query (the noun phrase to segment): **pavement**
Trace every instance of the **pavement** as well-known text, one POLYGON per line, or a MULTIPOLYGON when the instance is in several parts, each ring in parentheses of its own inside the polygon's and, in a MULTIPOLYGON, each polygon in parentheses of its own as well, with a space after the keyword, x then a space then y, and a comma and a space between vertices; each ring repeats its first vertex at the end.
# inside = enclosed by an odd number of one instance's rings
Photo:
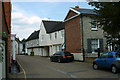
POLYGON ((23 71, 18 62, 16 63, 18 64, 13 63, 11 66, 11 72, 9 74, 9 79, 7 80, 24 80, 25 78, 24 79, 24 75, 23 71))
POLYGON ((75 80, 73 79, 83 80, 87 79, 87 80, 89 79, 94 80, 98 79, 97 80, 101 79, 100 80, 104 79, 107 80, 120 80, 118 79, 119 77, 119 72, 118 74, 114 74, 109 70, 104 69, 98 70, 93 70, 92 68, 92 64, 90 63, 80 62, 76 61, 67 63, 63 63, 51 62, 50 61, 49 57, 32 56, 28 56, 21 55, 17 56, 17 60, 20 65, 21 68, 20 69, 21 72, 16 74, 11 74, 11 78, 16 78, 16 80, 20 79, 24 80, 39 79, 37 80, 46 79, 44 80, 49 79, 51 80, 51 78, 56 80, 57 79, 62 79, 60 80, 66 79, 71 80, 69 79, 75 80))

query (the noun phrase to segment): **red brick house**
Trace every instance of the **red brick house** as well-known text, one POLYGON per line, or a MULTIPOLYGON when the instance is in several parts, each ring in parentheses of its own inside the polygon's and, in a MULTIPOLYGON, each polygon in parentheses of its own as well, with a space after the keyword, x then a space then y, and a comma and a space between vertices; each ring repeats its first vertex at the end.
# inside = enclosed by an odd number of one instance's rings
POLYGON ((8 77, 9 69, 11 65, 10 66, 11 60, 11 52, 10 54, 11 50, 11 2, 0 2, 0 19, 1 17, 0 22, 0 42, 1 40, 3 44, 4 42, 3 49, 4 49, 3 52, 3 67, 2 68, 3 72, 2 76, 3 78, 7 78, 8 77))
POLYGON ((65 19, 64 18, 65 26, 65 47, 66 51, 68 51, 74 54, 75 60, 85 61, 84 60, 84 56, 85 55, 87 57, 97 57, 97 49, 100 48, 100 50, 102 53, 105 48, 105 40, 103 34, 103 30, 94 25, 91 24, 92 20, 94 20, 93 15, 97 15, 96 14, 93 9, 85 9, 79 8, 79 6, 74 7, 76 8, 70 8, 70 9, 65 19), (85 54, 83 56, 83 49, 85 53, 85 54))

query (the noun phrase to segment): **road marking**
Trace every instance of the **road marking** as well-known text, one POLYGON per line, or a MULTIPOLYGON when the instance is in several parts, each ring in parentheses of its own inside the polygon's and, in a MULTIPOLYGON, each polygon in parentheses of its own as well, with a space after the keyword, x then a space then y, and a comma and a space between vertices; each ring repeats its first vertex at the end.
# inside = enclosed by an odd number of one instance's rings
POLYGON ((26 73, 24 69, 19 62, 20 61, 17 61, 21 68, 22 68, 25 78, 25 80, 26 80, 26 73))

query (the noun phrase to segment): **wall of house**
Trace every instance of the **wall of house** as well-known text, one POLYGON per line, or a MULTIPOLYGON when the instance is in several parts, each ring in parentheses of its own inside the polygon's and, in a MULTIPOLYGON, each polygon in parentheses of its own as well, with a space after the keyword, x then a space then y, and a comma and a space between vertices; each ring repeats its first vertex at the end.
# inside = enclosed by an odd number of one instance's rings
POLYGON ((67 19, 73 16, 77 15, 78 14, 72 11, 71 9, 68 13, 68 14, 65 19, 67 19))
MULTIPOLYGON (((31 48, 29 49, 27 48, 32 47, 40 46, 39 45, 39 39, 36 39, 28 41, 25 43, 27 45, 25 46, 28 54, 29 56, 32 50, 31 48)), ((40 55, 40 52, 39 48, 33 48, 33 50, 35 54, 33 55, 40 55)))
POLYGON ((55 45, 49 46, 49 55, 53 55, 55 52, 63 50, 62 49, 60 43, 59 45, 55 45))
POLYGON ((23 47, 22 43, 20 43, 19 46, 19 53, 21 54, 23 47))
POLYGON ((9 0, 9 2, 5 2, 3 3, 4 5, 5 14, 6 18, 7 26, 10 33, 8 35, 8 40, 7 49, 8 49, 7 62, 8 62, 7 65, 8 69, 7 67, 7 73, 9 73, 9 68, 11 64, 10 65, 11 61, 10 57, 11 58, 10 56, 11 48, 11 46, 10 48, 11 44, 11 1, 9 0))
MULTIPOLYGON (((34 55, 40 56, 41 54, 41 48, 33 48, 34 55)), ((28 55, 30 55, 32 50, 33 49, 27 49, 28 55)))
MULTIPOLYGON (((5 51, 6 53, 5 44, 6 44, 5 41, 2 40, 2 43, 5 45, 0 44, 0 80, 2 78, 6 78, 6 55, 5 51), (2 49, 3 49, 3 50, 2 51, 2 49)), ((1 40, 0 42, 1 44, 1 40)))
POLYGON ((18 47, 18 43, 19 42, 15 41, 15 53, 18 54, 18 49, 19 45, 18 47))
POLYGON ((0 11, 2 10, 2 12, 0 12, 0 15, 2 15, 2 19, 0 19, 0 22, 2 22, 2 25, 0 25, 0 30, 2 26, 2 32, 6 32, 6 38, 9 40, 7 41, 7 51, 6 51, 7 54, 6 54, 7 55, 7 77, 9 72, 9 68, 11 64, 10 64, 11 63, 11 53, 10 52, 11 52, 11 3, 10 0, 8 2, 0 2, 0 9, 2 9, 0 11), (3 9, 5 13, 3 13, 3 9), (7 30, 8 27, 8 30, 7 30), (2 20, 2 21, 1 20, 2 20))
POLYGON ((33 49, 27 49, 27 54, 30 55, 32 50, 33 49))
MULTIPOLYGON (((56 47, 56 46, 59 47, 59 45, 61 49, 62 46, 61 46, 64 42, 64 36, 63 38, 61 32, 65 30, 62 30, 51 33, 47 34, 45 29, 43 23, 41 23, 39 37, 39 44, 40 46, 44 46, 43 51, 43 53, 44 51, 43 56, 49 56, 56 52, 56 47), (44 39, 42 42, 41 37, 43 35, 44 35, 44 39), (57 39, 55 39, 55 33, 57 33, 57 39), (51 41, 50 38, 50 34, 51 36, 51 41)), ((57 51, 61 51, 59 50, 57 50, 57 51)), ((58 48, 58 49, 59 49, 60 48, 58 48)))
POLYGON ((58 31, 51 33, 47 34, 45 29, 43 23, 41 23, 39 36, 39 40, 40 46, 47 46, 52 45, 63 44, 64 42, 64 38, 61 37, 61 31, 65 31, 63 30, 58 31), (45 40, 41 41, 41 36, 44 35, 44 39, 45 40), (55 33, 57 33, 57 39, 55 39, 55 33), (50 40, 50 36, 49 38, 50 34, 52 35, 52 40, 50 40))
MULTIPOLYGON (((87 53, 88 47, 87 39, 103 39, 103 40, 104 50, 105 48, 106 42, 103 34, 103 30, 100 28, 99 28, 96 30, 92 30, 91 27, 91 22, 90 24, 91 20, 92 22, 91 17, 87 16, 83 16, 83 36, 84 40, 83 38, 84 42, 83 40, 84 44, 85 53, 87 53)), ((92 57, 97 57, 93 54, 95 54, 97 53, 92 54, 95 56, 92 57)), ((81 23, 81 22, 80 21, 80 23, 81 23)), ((92 56, 92 55, 91 54, 91 56, 92 56)))
POLYGON ((30 47, 39 46, 39 39, 36 39, 28 41, 24 44, 26 44, 25 48, 26 46, 26 49, 30 47))
POLYGON ((82 49, 81 45, 82 47, 81 40, 81 31, 80 20, 80 16, 77 17, 65 22, 65 50, 70 52, 74 55, 74 59, 77 60, 83 61, 83 56, 82 49))
POLYGON ((80 17, 79 16, 75 18, 65 22, 65 45, 66 43, 65 47, 66 45, 66 50, 72 53, 81 53, 81 36, 80 23, 80 17))

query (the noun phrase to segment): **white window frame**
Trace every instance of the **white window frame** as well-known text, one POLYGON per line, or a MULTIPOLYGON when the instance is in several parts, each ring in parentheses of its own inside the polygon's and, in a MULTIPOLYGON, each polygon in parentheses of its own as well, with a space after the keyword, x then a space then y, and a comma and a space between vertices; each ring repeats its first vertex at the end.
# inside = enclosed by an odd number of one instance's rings
MULTIPOLYGON (((91 25, 91 30, 94 30, 92 31, 97 30, 98 30, 97 26, 96 26, 92 24, 91 25), (93 28, 93 26, 94 26, 94 27, 93 28)), ((95 21, 95 19, 93 18, 91 18, 91 21, 95 21)))
POLYGON ((44 35, 41 35, 41 41, 44 41, 44 35))
POLYGON ((52 40, 52 34, 49 34, 49 40, 52 40))
POLYGON ((65 36, 63 29, 61 32, 61 38, 64 38, 64 34, 65 36))
MULTIPOLYGON (((100 48, 99 39, 92 39, 91 42, 91 50, 93 45, 92 42, 94 40, 96 40, 97 44, 96 48, 97 46, 97 49, 100 48)), ((92 51, 92 53, 95 53, 95 51, 92 51)), ((94 45, 95 45, 95 44, 94 43, 94 45)))
POLYGON ((57 32, 55 32, 55 36, 54 36, 56 40, 57 38, 57 32))

